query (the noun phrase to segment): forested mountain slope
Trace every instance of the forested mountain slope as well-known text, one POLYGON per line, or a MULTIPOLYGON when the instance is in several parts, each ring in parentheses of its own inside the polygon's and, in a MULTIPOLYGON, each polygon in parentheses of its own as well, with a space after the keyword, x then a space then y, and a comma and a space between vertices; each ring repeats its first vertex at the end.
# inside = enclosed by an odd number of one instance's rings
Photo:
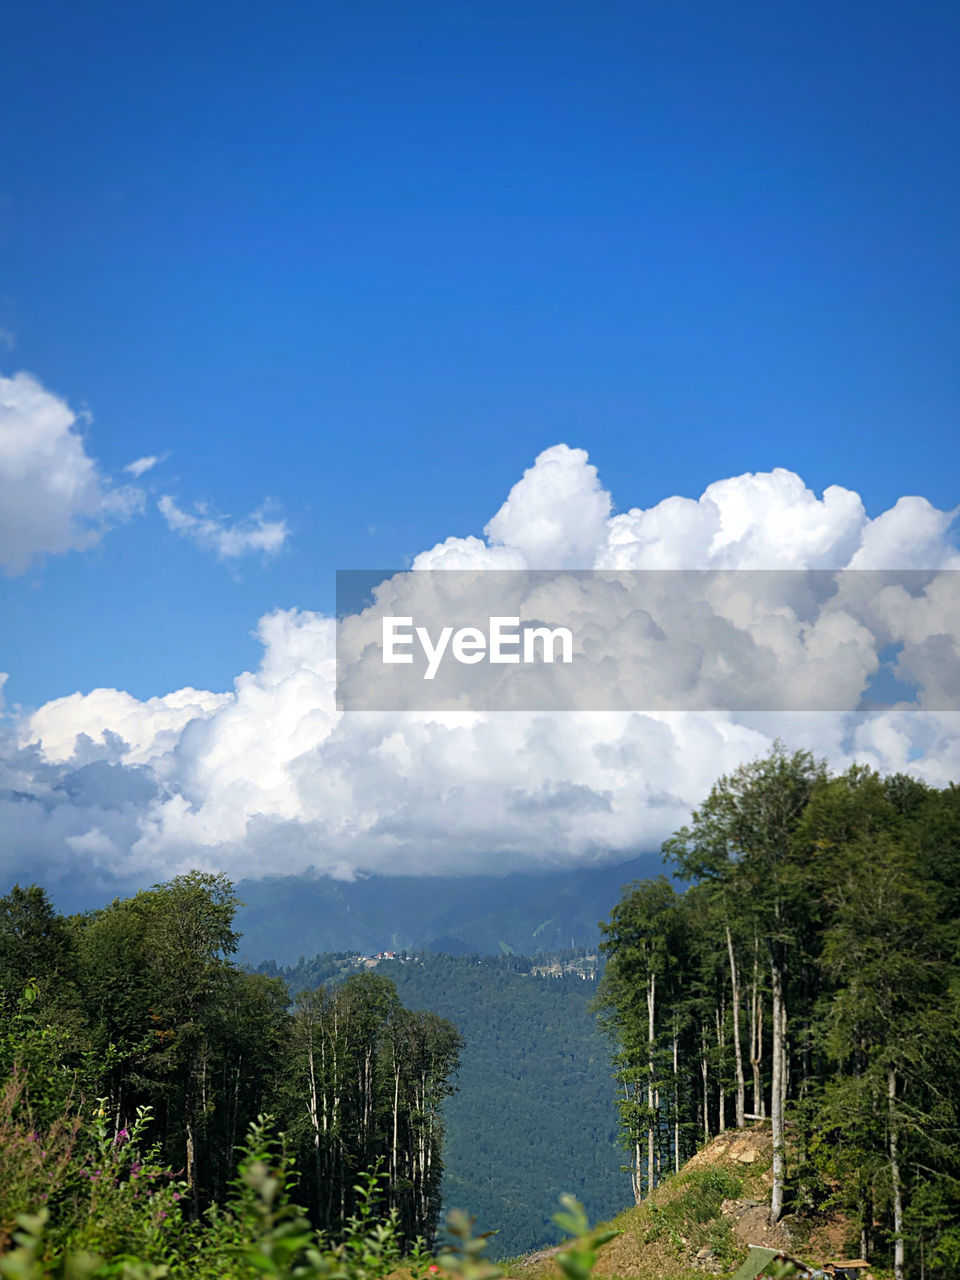
MULTIPOLYGON (((616 1144, 617 1117, 609 1047, 589 1006, 596 992, 596 980, 572 974, 556 977, 531 973, 529 960, 420 954, 407 961, 382 961, 376 968, 395 982, 400 999, 407 1007, 433 1011, 457 1026, 464 1038, 457 1092, 444 1103, 445 1126, 443 1196, 446 1205, 469 1209, 486 1228, 499 1229, 489 1253, 498 1258, 529 1250, 557 1236, 551 1221, 560 1192, 571 1191, 582 1200, 594 1220, 615 1214, 630 1197, 629 1178, 620 1170, 625 1156, 616 1144)), ((350 956, 321 956, 282 973, 292 990, 338 979, 355 965, 350 956)))

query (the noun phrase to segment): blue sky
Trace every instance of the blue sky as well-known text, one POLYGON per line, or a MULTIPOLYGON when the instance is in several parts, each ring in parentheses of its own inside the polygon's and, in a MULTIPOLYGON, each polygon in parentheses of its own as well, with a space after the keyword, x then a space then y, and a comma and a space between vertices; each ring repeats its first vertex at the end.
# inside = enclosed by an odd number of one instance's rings
POLYGON ((0 239, 0 372, 28 371, 75 410, 89 409, 85 448, 108 477, 142 455, 166 455, 144 478, 146 510, 89 551, 51 556, 0 584, 0 669, 10 671, 7 701, 32 704, 105 684, 145 697, 189 684, 218 691, 258 660, 257 619, 272 608, 332 609, 335 568, 398 564, 448 535, 477 534, 539 451, 560 441, 588 450, 618 508, 645 506, 743 472, 790 467, 818 492, 831 483, 858 490, 871 516, 912 492, 947 510, 958 502, 958 102, 956 5, 868 3, 255 3, 9 3, 5 4, 0 239), (243 518, 268 501, 291 533, 280 555, 229 566, 169 529, 152 500, 161 494, 243 518))

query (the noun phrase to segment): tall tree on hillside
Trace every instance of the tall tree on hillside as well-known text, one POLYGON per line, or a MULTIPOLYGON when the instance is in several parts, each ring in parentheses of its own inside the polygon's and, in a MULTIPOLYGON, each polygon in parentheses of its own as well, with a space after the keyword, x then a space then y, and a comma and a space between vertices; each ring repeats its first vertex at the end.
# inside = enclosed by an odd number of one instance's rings
POLYGON ((788 1025, 786 999, 790 951, 806 908, 803 864, 796 851, 796 833, 807 802, 827 771, 807 752, 790 753, 778 742, 769 754, 719 779, 704 804, 694 812, 691 823, 665 843, 664 851, 686 878, 714 880, 722 890, 754 905, 769 963, 772 1004, 772 1060, 771 1115, 774 1155, 771 1222, 777 1222, 782 1212, 785 1171, 784 1106, 787 1089, 787 1041, 788 1025))
POLYGON ((207 1168, 208 1130, 214 1112, 218 1029, 222 1024, 222 1002, 232 996, 236 971, 228 960, 239 940, 232 923, 237 901, 232 884, 221 875, 192 872, 120 901, 81 921, 78 939, 85 1004, 92 1016, 92 1040, 115 1064, 107 1084, 111 1107, 118 1124, 132 1118, 136 1105, 150 1103, 156 1110, 169 1161, 184 1168, 194 1214, 212 1191, 215 1169, 207 1168))
MULTIPOLYGON (((658 983, 661 997, 671 995, 665 980, 671 968, 671 956, 678 933, 676 893, 664 876, 639 884, 615 907, 609 923, 600 924, 605 937, 600 948, 611 957, 599 995, 599 1006, 607 1011, 609 1024, 620 1046, 618 1061, 626 1093, 622 1112, 628 1128, 635 1200, 639 1203, 643 1196, 641 1125, 646 1128, 646 1195, 656 1187, 657 1147, 661 1135, 660 1096, 657 1043, 662 1005, 658 1007, 658 983), (645 1089, 645 1106, 639 1101, 645 1089)), ((673 1011, 668 1014, 670 1025, 674 1026, 673 1011)))
MULTIPOLYGON (((956 939, 947 937, 938 924, 937 904, 929 886, 918 876, 916 855, 890 836, 881 835, 847 846, 833 891, 836 911, 824 945, 823 966, 837 988, 826 1017, 829 1053, 841 1071, 827 1091, 827 1102, 838 1089, 857 1096, 861 1105, 852 1113, 873 1115, 873 1144, 885 1148, 888 1178, 886 1187, 892 1216, 895 1280, 905 1280, 905 1205, 910 1185, 910 1161, 934 1136, 921 1111, 931 1065, 931 1051, 940 1039, 957 1040, 950 989, 949 949, 956 939)), ((837 1108, 837 1124, 842 1128, 847 1116, 837 1108)))

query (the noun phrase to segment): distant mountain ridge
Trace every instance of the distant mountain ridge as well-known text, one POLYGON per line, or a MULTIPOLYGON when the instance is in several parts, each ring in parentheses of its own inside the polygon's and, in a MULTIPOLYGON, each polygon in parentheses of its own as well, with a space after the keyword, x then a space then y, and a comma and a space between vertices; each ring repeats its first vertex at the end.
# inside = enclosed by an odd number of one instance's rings
POLYGON ((608 916, 626 883, 658 875, 664 870, 660 854, 649 853, 618 864, 548 871, 518 872, 503 876, 369 876, 346 882, 326 876, 285 876, 241 881, 237 887, 242 903, 235 923, 241 934, 240 961, 255 965, 266 959, 286 966, 318 953, 354 951, 369 955, 385 949, 442 952, 448 954, 516 954, 529 956, 576 947, 595 947, 600 937, 598 922, 608 916))

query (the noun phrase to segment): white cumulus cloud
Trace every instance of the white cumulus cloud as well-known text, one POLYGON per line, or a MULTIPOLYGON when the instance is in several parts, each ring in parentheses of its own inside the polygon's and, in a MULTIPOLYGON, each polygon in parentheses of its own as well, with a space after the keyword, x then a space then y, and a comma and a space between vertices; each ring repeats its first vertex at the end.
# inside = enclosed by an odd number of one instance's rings
POLYGON ((60 398, 44 388, 34 377, 22 372, 10 378, 0 376, 0 567, 9 574, 23 573, 38 557, 91 547, 106 530, 143 510, 142 491, 132 486, 112 486, 86 451, 85 441, 77 428, 77 414, 60 398))

